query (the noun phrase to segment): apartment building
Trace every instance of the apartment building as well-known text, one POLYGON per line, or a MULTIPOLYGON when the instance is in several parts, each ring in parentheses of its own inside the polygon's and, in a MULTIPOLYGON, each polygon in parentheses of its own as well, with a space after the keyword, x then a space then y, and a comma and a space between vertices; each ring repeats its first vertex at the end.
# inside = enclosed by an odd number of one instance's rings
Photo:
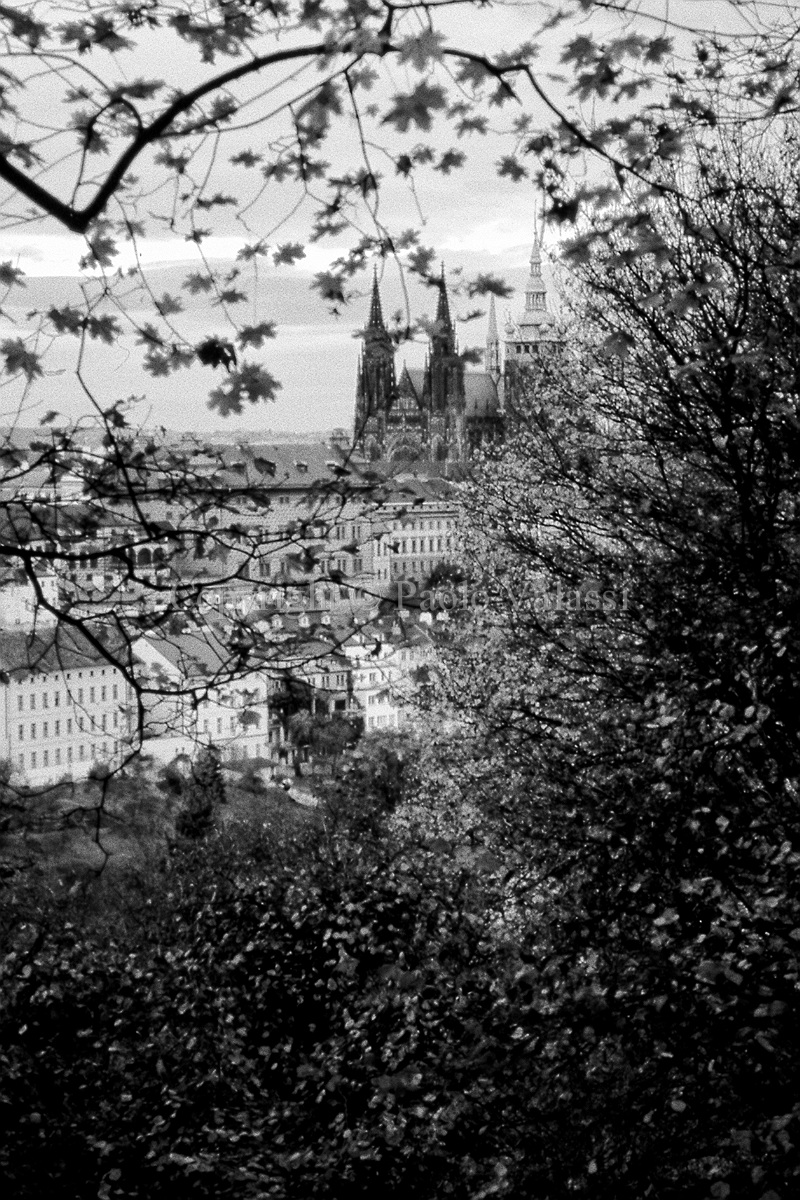
POLYGON ((365 731, 400 727, 407 715, 416 689, 414 672, 428 662, 433 652, 433 642, 428 614, 423 614, 418 618, 407 618, 401 622, 389 617, 377 619, 355 630, 343 644, 342 651, 349 662, 351 677, 350 683, 351 707, 363 716, 365 731))
POLYGON ((93 642, 77 633, 54 628, 45 632, 4 631, 0 636, 0 758, 8 762, 17 781, 37 785, 56 781, 63 776, 86 778, 94 766, 118 766, 131 746, 130 726, 133 698, 129 682, 93 642))
POLYGON ((200 745, 215 744, 225 762, 270 756, 270 694, 273 676, 267 669, 246 669, 226 642, 222 626, 209 624, 183 633, 161 633, 142 635, 133 645, 145 716, 141 728, 141 751, 166 762, 182 754, 193 756, 200 745))

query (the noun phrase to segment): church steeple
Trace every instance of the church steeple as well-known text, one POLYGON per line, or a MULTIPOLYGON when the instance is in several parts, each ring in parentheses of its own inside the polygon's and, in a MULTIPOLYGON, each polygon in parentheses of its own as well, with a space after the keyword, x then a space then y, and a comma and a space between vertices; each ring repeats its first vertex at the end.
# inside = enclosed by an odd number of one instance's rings
POLYGON ((364 333, 371 334, 387 335, 387 331, 384 323, 382 311, 378 281, 377 268, 375 268, 373 274, 373 280, 369 320, 364 333))
POLYGON ((512 356, 515 361, 519 356, 536 353, 545 344, 550 345, 554 340, 553 328, 555 320, 548 310, 546 285, 543 276, 542 265, 543 219, 536 214, 534 238, 530 258, 530 270, 525 289, 525 300, 524 309, 516 321, 512 321, 506 326, 507 342, 506 366, 512 356))
POLYGON ((455 328, 451 317, 444 268, 442 263, 440 279, 438 283, 438 292, 437 307, 434 327, 431 337, 431 356, 448 356, 456 353, 456 341, 455 328))
POLYGON ((464 364, 458 353, 455 328, 450 312, 445 275, 442 265, 436 314, 430 337, 429 355, 425 375, 424 396, 427 415, 427 430, 431 457, 438 460, 459 459, 463 456, 465 443, 464 428, 464 364))
POLYGON ((490 298, 489 318, 488 322, 485 363, 487 372, 496 384, 501 374, 501 365, 500 342, 497 323, 494 293, 490 298))
POLYGON ((543 217, 541 225, 537 215, 536 226, 530 260, 530 273, 526 287, 525 300, 525 313, 547 312, 547 292, 542 273, 542 256, 541 252, 543 239, 543 217))
POLYGON ((373 457, 379 456, 384 447, 387 416, 396 398, 396 385, 394 360, 395 348, 383 318, 376 268, 374 273, 368 322, 363 332, 363 351, 360 359, 357 385, 354 439, 361 450, 373 457))

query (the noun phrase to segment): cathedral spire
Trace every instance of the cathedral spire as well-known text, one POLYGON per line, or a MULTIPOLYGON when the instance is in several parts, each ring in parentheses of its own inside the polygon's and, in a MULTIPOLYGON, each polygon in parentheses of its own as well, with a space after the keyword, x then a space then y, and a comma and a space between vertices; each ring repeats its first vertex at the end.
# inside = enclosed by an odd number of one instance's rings
POLYGON ((438 285, 439 291, 436 316, 437 335, 442 336, 454 333, 449 307, 444 265, 442 262, 440 280, 438 285))
POLYGON ((490 298, 489 318, 488 322, 485 363, 487 372, 496 381, 501 374, 500 343, 496 315, 494 293, 490 298))
POLYGON ((368 323, 366 328, 368 332, 382 333, 386 332, 382 311, 378 282, 378 278, 377 267, 374 267, 373 281, 370 310, 368 323))
POLYGON ((356 396, 356 411, 354 433, 356 446, 371 457, 377 457, 385 448, 386 424, 396 398, 396 385, 394 359, 395 348, 383 318, 376 268, 374 272, 368 323, 362 331, 363 349, 359 363, 356 396))

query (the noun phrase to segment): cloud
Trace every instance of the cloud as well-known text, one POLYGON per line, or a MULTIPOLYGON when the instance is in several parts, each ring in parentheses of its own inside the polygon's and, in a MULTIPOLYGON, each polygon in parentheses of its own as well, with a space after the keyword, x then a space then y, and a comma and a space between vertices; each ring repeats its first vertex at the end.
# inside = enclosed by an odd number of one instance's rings
MULTIPOLYGON (((9 261, 30 277, 78 277, 95 272, 82 271, 79 264, 87 249, 85 240, 78 235, 60 234, 33 235, 0 233, 0 261, 9 261)), ((189 267, 202 265, 202 260, 198 246, 182 239, 158 239, 145 237, 137 240, 138 261, 144 267, 151 270, 184 263, 189 267)), ((269 259, 269 268, 277 274, 288 271, 310 274, 328 268, 331 262, 343 252, 343 248, 310 246, 306 250, 306 256, 293 267, 275 268, 269 259)), ((229 236, 210 236, 201 244, 205 260, 231 262, 249 239, 229 236)), ((137 258, 132 243, 123 242, 114 266, 126 270, 136 264, 137 258)))
POLYGON ((513 221, 501 218, 480 223, 447 238, 441 247, 442 252, 449 254, 476 253, 501 257, 511 255, 517 257, 522 250, 527 258, 534 236, 534 224, 533 216, 529 225, 522 224, 519 220, 513 221))

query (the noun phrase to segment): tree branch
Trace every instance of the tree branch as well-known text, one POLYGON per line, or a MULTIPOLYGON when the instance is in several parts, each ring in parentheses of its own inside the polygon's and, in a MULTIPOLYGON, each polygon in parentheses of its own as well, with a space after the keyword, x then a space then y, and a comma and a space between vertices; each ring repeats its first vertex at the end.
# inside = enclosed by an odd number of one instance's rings
MULTIPOLYGON (((254 58, 214 77, 179 97, 148 125, 144 126, 119 157, 89 203, 80 209, 61 200, 28 176, 5 157, 0 154, 0 177, 44 211, 58 220, 67 228, 76 233, 84 233, 95 219, 101 214, 115 193, 126 173, 143 150, 163 136, 176 119, 206 96, 240 79, 274 65, 300 58, 322 57, 331 53, 329 46, 323 42, 279 51, 254 58)), ((337 48, 336 53, 347 52, 351 47, 346 43, 337 48)))

